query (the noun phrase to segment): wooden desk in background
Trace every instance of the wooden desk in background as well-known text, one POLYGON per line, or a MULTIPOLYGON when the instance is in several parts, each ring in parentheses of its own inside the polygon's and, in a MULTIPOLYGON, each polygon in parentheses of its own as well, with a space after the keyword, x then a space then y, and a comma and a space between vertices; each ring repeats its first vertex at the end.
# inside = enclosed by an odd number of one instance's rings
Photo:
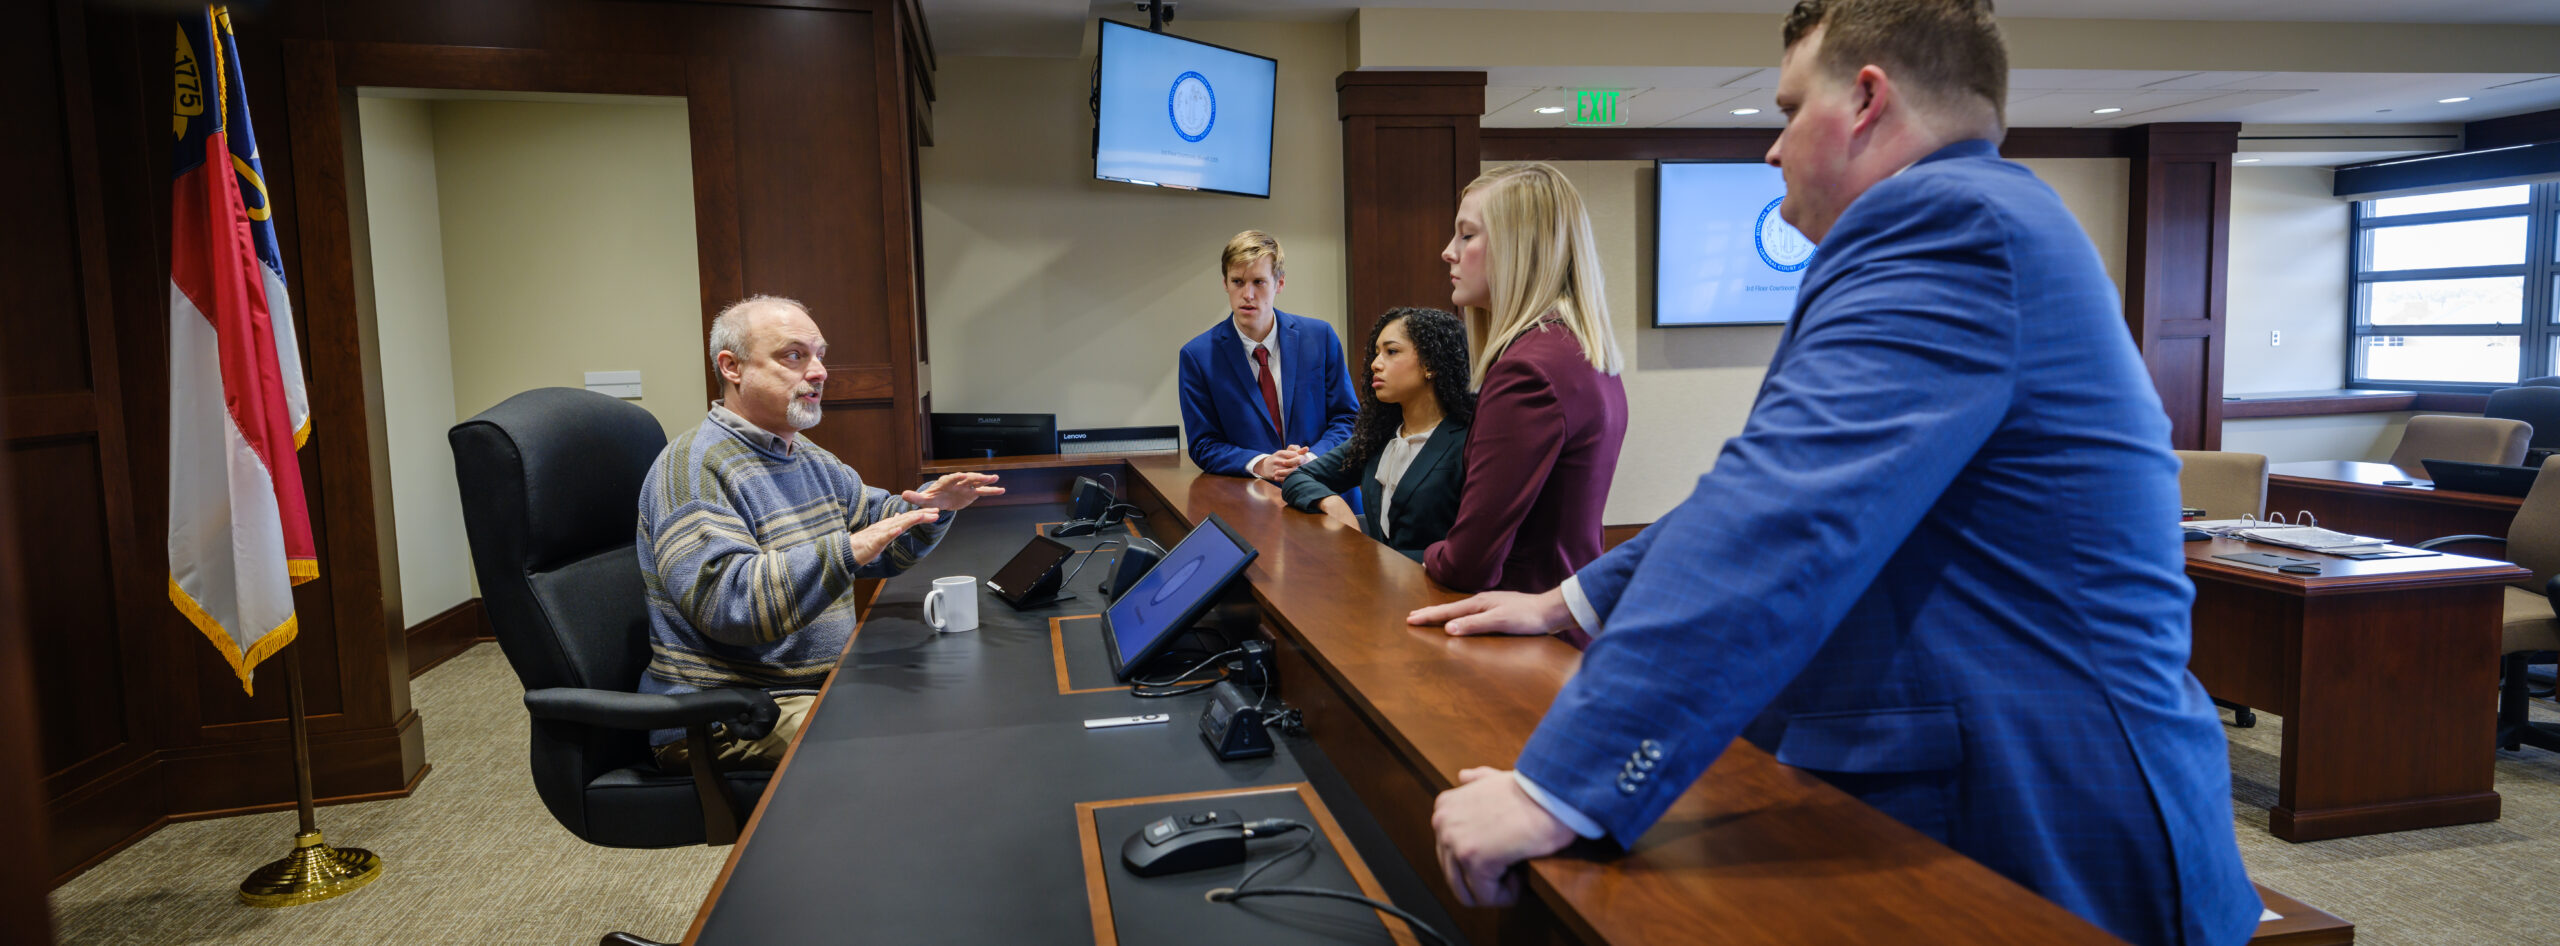
POLYGON ((2510 563, 2451 555, 2361 562, 2230 539, 2186 542, 2186 571, 2197 587, 2191 669, 2212 696, 2283 716, 2278 802, 2269 815, 2269 833, 2295 842, 2495 820, 2501 803, 2494 789, 2494 708, 2504 583, 2531 574, 2510 563), (2317 559, 2323 575, 2291 575, 2219 560, 2212 555, 2260 550, 2317 559))
POLYGON ((2429 484, 2423 471, 2405 471, 2388 463, 2326 460, 2270 464, 2267 486, 2267 511, 2293 518, 2298 510, 2313 511, 2319 525, 2344 532, 2386 538, 2398 543, 2414 543, 2447 535, 2478 534, 2504 537, 2522 500, 2516 497, 2432 489, 2432 485, 2385 485, 2389 480, 2410 480, 2418 484, 2429 484))

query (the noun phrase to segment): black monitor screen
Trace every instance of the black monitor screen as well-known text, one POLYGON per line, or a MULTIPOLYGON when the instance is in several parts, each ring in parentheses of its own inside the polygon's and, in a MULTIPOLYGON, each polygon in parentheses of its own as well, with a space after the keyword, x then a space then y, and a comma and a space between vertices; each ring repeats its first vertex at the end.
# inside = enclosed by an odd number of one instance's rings
POLYGON ((953 459, 1045 455, 1060 452, 1055 414, 986 414, 937 412, 931 415, 933 455, 936 459, 953 459))

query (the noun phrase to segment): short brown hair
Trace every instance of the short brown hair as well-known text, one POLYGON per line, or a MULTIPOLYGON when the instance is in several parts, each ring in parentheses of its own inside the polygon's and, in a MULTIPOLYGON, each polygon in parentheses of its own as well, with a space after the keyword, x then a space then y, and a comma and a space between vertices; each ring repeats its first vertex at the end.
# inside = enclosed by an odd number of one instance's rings
POLYGON ((1784 20, 1784 46, 1790 49, 1819 26, 1824 35, 1819 64, 1832 77, 1847 78, 1869 63, 1880 66, 1927 98, 1953 103, 1970 96, 1989 106, 2004 125, 2008 69, 2004 43, 1989 0, 1800 0, 1784 20))
POLYGON ((1276 278, 1285 278, 1283 252, 1276 238, 1257 230, 1245 230, 1232 237, 1222 250, 1220 270, 1222 278, 1239 265, 1249 265, 1257 260, 1268 258, 1272 275, 1276 278))

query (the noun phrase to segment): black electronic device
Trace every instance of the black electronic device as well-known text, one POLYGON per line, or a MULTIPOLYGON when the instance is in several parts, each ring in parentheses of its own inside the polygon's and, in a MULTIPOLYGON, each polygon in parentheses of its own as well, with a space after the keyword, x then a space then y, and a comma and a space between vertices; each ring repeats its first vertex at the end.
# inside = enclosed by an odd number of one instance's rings
POLYGON ((1227 679, 1237 680, 1241 685, 1253 688, 1257 694, 1267 693, 1276 683, 1277 672, 1271 642, 1259 639, 1248 639, 1236 645, 1235 649, 1241 652, 1241 656, 1227 665, 1227 679))
POLYGON ((1119 591, 1131 586, 1157 564, 1165 556, 1165 550, 1151 540, 1134 536, 1126 541, 1108 577, 1099 589, 1108 601, 1116 601, 1119 591))
POLYGON ((936 413, 930 414, 933 455, 935 459, 963 459, 1056 454, 1060 451, 1055 414, 936 413))
POLYGON ((1264 726, 1260 709, 1261 699, 1229 679, 1219 682, 1212 690, 1212 699, 1204 708, 1200 721, 1201 736, 1218 758, 1223 761, 1270 756, 1274 751, 1272 740, 1264 726))
POLYGON ((1169 647, 1214 604, 1218 596, 1259 554, 1216 514, 1209 514, 1144 575, 1127 585, 1104 612, 1103 633, 1116 681, 1129 682, 1147 662, 1169 647))
POLYGON ((2183 542, 2206 541, 2213 537, 2209 532, 2197 529, 2182 529, 2183 542))
POLYGON ((1075 554, 1074 548, 1046 536, 1034 535, 1028 543, 985 584, 989 590, 1017 610, 1045 606, 1059 599, 1064 563, 1075 554))
POLYGON ((1144 877, 1241 864, 1247 859, 1245 823, 1237 811, 1217 810, 1164 818, 1150 823, 1123 842, 1122 860, 1132 873, 1144 877))
POLYGON ((1060 537, 1095 535, 1105 528, 1120 521, 1115 514, 1123 508, 1112 492, 1090 477, 1078 476, 1071 492, 1071 520, 1055 525, 1048 533, 1060 537))
POLYGON ((2424 459, 2423 463, 2438 490, 2450 490, 2518 497, 2527 495, 2540 471, 2534 466, 2514 466, 2439 459, 2424 459))

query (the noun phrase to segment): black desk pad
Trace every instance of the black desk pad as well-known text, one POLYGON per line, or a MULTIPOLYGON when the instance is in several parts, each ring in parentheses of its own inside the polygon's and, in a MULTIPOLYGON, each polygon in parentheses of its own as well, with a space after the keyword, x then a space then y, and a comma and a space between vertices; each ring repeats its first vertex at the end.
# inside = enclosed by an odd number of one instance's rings
POLYGON ((1247 872, 1275 860, 1253 880, 1253 887, 1303 886, 1360 892, 1357 882, 1308 807, 1295 792, 1268 792, 1096 808, 1092 814, 1109 892, 1117 943, 1121 946, 1187 946, 1213 940, 1219 946, 1281 946, 1310 942, 1387 944, 1397 942, 1372 908, 1345 901, 1311 898, 1259 898, 1233 903, 1213 903, 1203 896, 1212 889, 1235 886, 1247 872), (1317 835, 1310 849, 1282 858, 1309 835, 1294 832, 1247 841, 1248 860, 1240 865, 1149 877, 1137 877, 1121 864, 1121 844, 1151 820, 1214 809, 1236 811, 1243 819, 1284 818, 1306 825, 1317 835))
MULTIPOLYGON (((1017 613, 983 591, 977 631, 937 634, 921 622, 921 600, 933 579, 953 575, 983 577, 1019 549, 1034 522, 1059 520, 1059 505, 967 509, 930 556, 884 586, 825 698, 807 723, 790 767, 765 795, 759 820, 697 940, 718 946, 806 943, 1090 943, 1092 933, 1075 807, 1076 803, 1310 781, 1395 902, 1447 931, 1454 926, 1310 741, 1283 737, 1273 757, 1220 764, 1201 742, 1195 723, 1208 694, 1142 701, 1121 690, 1060 695, 1049 623, 1053 616, 1093 613, 1103 568, 1090 566, 1069 589, 1078 599, 1017 613), (1170 712, 1168 724, 1086 731, 1083 719, 1170 712)), ((1196 940, 1216 940, 1221 928, 1194 928, 1196 940)), ((1083 550, 1102 540, 1080 537, 1062 540, 1083 550)), ((1299 942, 1332 941, 1313 932, 1299 942)))

